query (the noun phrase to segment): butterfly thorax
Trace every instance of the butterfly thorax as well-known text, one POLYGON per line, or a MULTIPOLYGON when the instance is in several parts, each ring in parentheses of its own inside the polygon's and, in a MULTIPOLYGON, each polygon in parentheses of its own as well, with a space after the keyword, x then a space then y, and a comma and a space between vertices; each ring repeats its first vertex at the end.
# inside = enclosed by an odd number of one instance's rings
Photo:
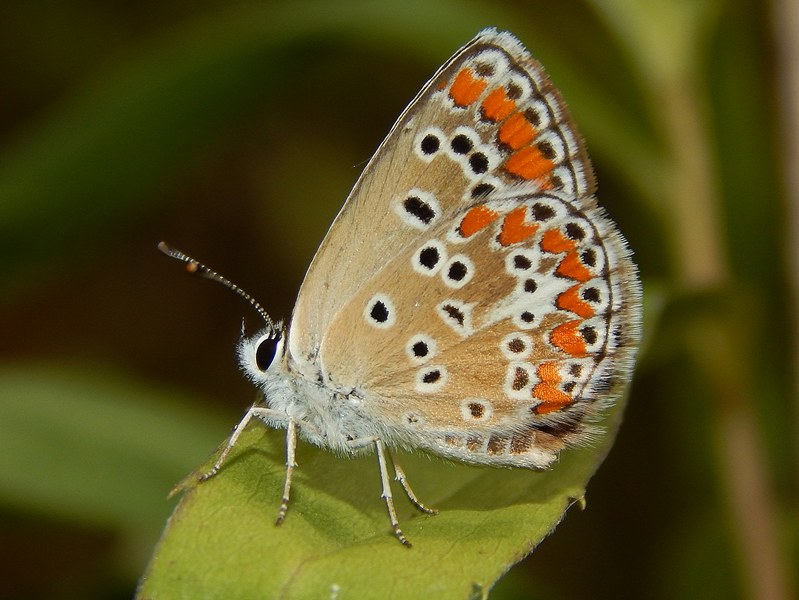
POLYGON ((244 339, 239 346, 240 365, 245 373, 257 386, 263 395, 265 405, 276 412, 274 417, 264 419, 270 427, 285 428, 290 419, 297 424, 300 437, 315 445, 344 454, 354 453, 352 441, 373 437, 380 433, 364 408, 364 398, 356 389, 338 386, 323 378, 321 371, 308 364, 302 366, 292 359, 281 342, 287 337, 281 332, 274 360, 264 371, 256 362, 259 342, 263 336, 244 339))

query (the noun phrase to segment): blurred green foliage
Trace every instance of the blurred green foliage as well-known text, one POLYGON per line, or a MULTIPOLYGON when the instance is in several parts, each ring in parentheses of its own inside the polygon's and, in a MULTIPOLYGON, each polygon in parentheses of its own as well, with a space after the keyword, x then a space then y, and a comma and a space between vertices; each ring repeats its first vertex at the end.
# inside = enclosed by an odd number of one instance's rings
POLYGON ((477 1, 236 3, 44 1, 0 5, 0 261, 0 352, 0 598, 129 598, 172 505, 165 497, 171 486, 206 458, 254 395, 237 374, 232 349, 244 308, 224 292, 182 277, 153 248, 162 237, 207 261, 257 296, 274 315, 287 315, 313 252, 363 165, 406 103, 441 62, 486 25, 512 30, 540 59, 565 97, 586 140, 600 180, 600 198, 631 243, 644 278, 649 309, 645 345, 619 440, 588 491, 588 511, 570 513, 555 535, 497 585, 491 598, 788 598, 795 587, 799 522, 795 353, 796 273, 787 267, 790 230, 779 126, 778 68, 770 13, 756 0, 591 0, 539 3, 477 1))

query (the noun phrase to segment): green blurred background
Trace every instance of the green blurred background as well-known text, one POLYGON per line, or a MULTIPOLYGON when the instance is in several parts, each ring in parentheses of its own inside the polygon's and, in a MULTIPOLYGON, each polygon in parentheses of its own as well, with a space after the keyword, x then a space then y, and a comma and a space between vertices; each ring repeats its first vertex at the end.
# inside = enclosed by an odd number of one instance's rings
POLYGON ((596 165, 601 199, 635 250, 646 290, 646 339, 618 443, 588 489, 588 510, 571 512, 555 534, 497 585, 491 598, 790 598, 796 591, 799 538, 796 347, 797 319, 797 131, 799 127, 799 12, 792 1, 716 0, 319 2, 35 1, 0 4, 0 581, 0 598, 129 598, 175 501, 166 501, 168 489, 208 456, 255 395, 237 372, 233 349, 246 307, 226 290, 191 279, 154 249, 161 238, 207 262, 252 293, 277 317, 288 317, 305 268, 362 167, 405 105, 440 64, 485 25, 509 29, 543 62, 573 111, 596 165))

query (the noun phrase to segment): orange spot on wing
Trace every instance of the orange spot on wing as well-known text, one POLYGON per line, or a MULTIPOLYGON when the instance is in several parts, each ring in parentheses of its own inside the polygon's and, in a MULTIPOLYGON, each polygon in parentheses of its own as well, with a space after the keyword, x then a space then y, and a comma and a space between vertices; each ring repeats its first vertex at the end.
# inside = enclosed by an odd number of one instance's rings
POLYGON ((527 212, 525 206, 519 206, 507 214, 504 219, 498 239, 500 245, 506 246, 523 241, 533 236, 537 231, 539 227, 537 223, 526 223, 526 216, 527 212))
POLYGON ((536 134, 536 130, 524 116, 521 112, 517 112, 509 117, 500 127, 498 133, 498 138, 500 142, 509 146, 514 150, 518 150, 532 141, 536 134))
POLYGON ((477 205, 469 210, 464 216, 459 226, 459 230, 463 237, 469 237, 476 233, 490 224, 499 217, 498 213, 490 209, 484 205, 477 205))
POLYGON ((554 328, 550 335, 550 342, 555 346, 571 356, 581 357, 586 355, 586 346, 585 341, 578 331, 578 327, 582 322, 582 320, 570 320, 554 328))
POLYGON ((557 363, 553 362, 544 362, 539 365, 537 369, 537 374, 540 382, 544 383, 555 384, 560 383, 561 379, 558 369, 557 363))
POLYGON ((595 311, 592 306, 583 300, 579 295, 580 283, 557 295, 556 304, 558 308, 570 311, 585 319, 592 317, 595 311))
POLYGON ((487 81, 474 77, 470 68, 464 68, 457 75, 450 88, 450 95, 457 106, 464 107, 469 106, 477 99, 487 86, 487 81))
POLYGON ((495 89, 486 97, 482 103, 482 112, 485 118, 495 122, 499 121, 507 117, 516 108, 516 103, 507 97, 505 88, 501 87, 495 89))
POLYGON ((547 414, 561 409, 570 404, 571 404, 572 400, 568 395, 564 393, 559 390, 554 390, 566 397, 560 402, 545 402, 535 408, 535 412, 538 414, 547 414))
POLYGON ((543 234, 540 246, 543 251, 556 254, 572 250, 577 247, 575 241, 564 236, 560 229, 550 229, 543 234))
POLYGON ((545 157, 537 147, 531 146, 526 146, 509 157, 505 163, 504 167, 506 171, 527 180, 536 179, 542 177, 551 171, 554 167, 554 163, 545 157))
POLYGON ((562 381, 556 363, 552 362, 547 362, 539 365, 536 371, 540 382, 532 389, 532 396, 542 401, 542 404, 535 408, 535 412, 539 414, 545 414, 557 410, 569 404, 573 401, 572 397, 558 388, 557 385, 562 381))
POLYGON ((589 270, 581 261, 577 252, 572 250, 565 256, 559 265, 556 270, 556 274, 563 276, 582 282, 589 280, 592 276, 589 270))

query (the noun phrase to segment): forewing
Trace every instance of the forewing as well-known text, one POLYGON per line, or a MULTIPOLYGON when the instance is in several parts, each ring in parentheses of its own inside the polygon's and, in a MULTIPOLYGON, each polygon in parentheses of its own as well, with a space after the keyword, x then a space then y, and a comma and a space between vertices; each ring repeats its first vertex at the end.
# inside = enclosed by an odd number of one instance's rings
MULTIPOLYGON (((400 117, 367 166, 318 251, 302 285, 290 327, 289 352, 295 369, 310 377, 337 370, 334 363, 319 364, 324 344, 339 344, 329 333, 334 319, 340 319, 342 308, 365 286, 375 286, 375 279, 392 259, 408 253, 429 237, 431 230, 444 227, 480 199, 506 195, 521 184, 527 192, 561 190, 578 205, 595 189, 590 164, 559 95, 541 68, 518 41, 508 33, 486 30, 455 54, 424 87, 400 117)), ((479 226, 481 215, 473 214, 468 226, 479 226)))

